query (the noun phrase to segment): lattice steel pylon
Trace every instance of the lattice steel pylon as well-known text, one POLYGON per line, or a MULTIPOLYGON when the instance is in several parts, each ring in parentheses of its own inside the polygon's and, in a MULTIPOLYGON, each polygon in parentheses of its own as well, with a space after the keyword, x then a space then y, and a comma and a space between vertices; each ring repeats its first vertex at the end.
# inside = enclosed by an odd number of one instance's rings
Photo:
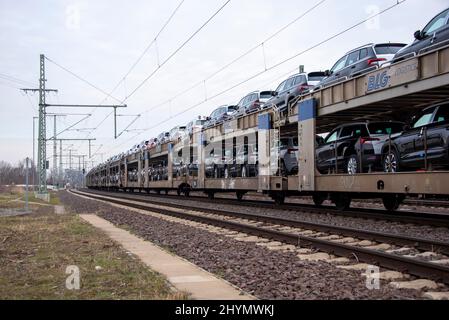
POLYGON ((38 139, 38 181, 39 185, 38 189, 39 193, 47 193, 47 185, 46 172, 47 168, 46 151, 46 98, 45 81, 46 83, 45 74, 45 57, 42 53, 40 56, 40 67, 39 90, 39 116, 38 139))
POLYGON ((46 152, 46 92, 58 92, 58 90, 52 89, 46 89, 45 82, 46 82, 45 75, 45 57, 42 53, 40 56, 40 68, 39 89, 34 88, 20 89, 26 93, 31 92, 39 92, 39 111, 38 142, 38 159, 37 163, 36 168, 38 172, 38 193, 47 193, 46 171, 47 167, 46 152))

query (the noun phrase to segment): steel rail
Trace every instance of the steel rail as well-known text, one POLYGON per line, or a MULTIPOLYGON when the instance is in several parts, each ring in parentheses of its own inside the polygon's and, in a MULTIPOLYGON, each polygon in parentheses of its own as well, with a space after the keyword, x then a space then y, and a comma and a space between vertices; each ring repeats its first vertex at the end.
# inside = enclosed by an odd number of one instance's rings
MULTIPOLYGON (((240 201, 236 199, 226 198, 218 198, 210 199, 205 196, 194 196, 190 195, 187 199, 195 200, 200 199, 203 201, 211 203, 220 203, 240 206, 265 208, 279 210, 283 210, 301 213, 331 214, 341 216, 358 218, 383 220, 395 222, 410 223, 420 225, 427 225, 439 227, 449 227, 449 215, 435 213, 419 212, 391 212, 379 209, 352 208, 347 211, 343 212, 329 206, 323 206, 317 207, 311 204, 291 204, 277 205, 270 201, 262 200, 246 200, 240 201)), ((147 194, 139 193, 134 194, 148 198, 167 198, 180 199, 180 196, 174 195, 147 194)), ((117 193, 124 194, 123 192, 115 191, 109 191, 117 193)))
POLYGON ((386 268, 408 273, 419 277, 431 279, 449 284, 449 267, 443 266, 428 262, 392 254, 385 253, 380 251, 338 243, 326 240, 267 229, 250 225, 208 217, 185 213, 178 212, 167 209, 152 207, 143 203, 129 202, 133 200, 127 200, 97 195, 75 192, 73 193, 90 198, 107 202, 161 214, 182 219, 224 228, 285 243, 297 246, 308 246, 327 253, 350 258, 357 257, 358 261, 379 265, 386 268))
MULTIPOLYGON (((383 242, 391 244, 411 247, 419 250, 437 252, 443 254, 449 255, 449 243, 442 242, 419 238, 404 236, 397 234, 386 233, 357 229, 326 224, 302 221, 277 217, 270 215, 260 215, 249 213, 244 213, 220 209, 200 208, 190 205, 166 203, 150 200, 133 195, 121 195, 120 198, 150 204, 168 206, 179 209, 191 210, 208 213, 212 213, 217 215, 229 217, 245 219, 260 222, 275 224, 284 226, 300 228, 305 228, 319 232, 331 233, 341 235, 348 237, 356 237, 379 242, 383 242)), ((95 194, 108 196, 108 193, 97 193, 95 194)))

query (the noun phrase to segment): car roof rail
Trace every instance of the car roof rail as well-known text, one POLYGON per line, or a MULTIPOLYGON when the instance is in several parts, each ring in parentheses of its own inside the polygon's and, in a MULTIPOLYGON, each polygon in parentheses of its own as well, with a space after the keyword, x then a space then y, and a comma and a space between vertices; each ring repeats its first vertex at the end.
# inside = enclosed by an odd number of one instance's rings
POLYGON ((407 54, 399 57, 391 62, 393 63, 393 64, 398 62, 402 62, 402 61, 416 57, 418 55, 414 52, 411 52, 407 54))
POLYGON ((346 55, 353 52, 367 47, 371 47, 375 45, 374 43, 368 43, 368 44, 360 46, 351 50, 346 53, 346 55))
POLYGON ((428 53, 439 50, 449 47, 449 39, 447 39, 445 40, 427 47, 422 49, 418 52, 418 55, 421 55, 425 53, 428 53), (442 43, 446 43, 445 45, 441 46, 442 43), (433 48, 435 49, 432 49, 433 48))

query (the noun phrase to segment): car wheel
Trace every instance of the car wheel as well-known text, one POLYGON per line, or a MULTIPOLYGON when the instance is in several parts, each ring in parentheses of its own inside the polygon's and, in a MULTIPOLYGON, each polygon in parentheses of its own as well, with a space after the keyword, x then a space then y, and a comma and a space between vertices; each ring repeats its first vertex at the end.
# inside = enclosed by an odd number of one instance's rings
POLYGON ((384 157, 383 165, 384 169, 384 172, 389 173, 395 173, 400 171, 399 164, 399 158, 397 152, 394 150, 387 152, 385 156, 384 157))
POLYGON ((350 175, 354 175, 358 173, 359 173, 359 166, 358 159, 356 155, 351 155, 347 163, 347 173, 350 175))
POLYGON ((218 167, 215 167, 214 170, 214 178, 217 179, 219 178, 219 174, 218 167))
POLYGON ((288 175, 288 171, 284 161, 281 161, 280 169, 278 171, 278 175, 282 176, 286 176, 288 175))
POLYGON ((242 178, 246 178, 247 176, 247 171, 246 166, 244 166, 242 167, 241 176, 242 178))

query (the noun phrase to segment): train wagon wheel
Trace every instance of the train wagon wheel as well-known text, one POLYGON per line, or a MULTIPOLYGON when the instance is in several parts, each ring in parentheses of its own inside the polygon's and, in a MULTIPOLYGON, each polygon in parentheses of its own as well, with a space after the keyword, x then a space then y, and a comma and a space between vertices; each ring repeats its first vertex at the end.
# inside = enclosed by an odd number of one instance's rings
POLYGON ((285 203, 285 195, 283 194, 276 194, 273 198, 275 202, 276 205, 284 205, 285 203))
POLYGON ((382 198, 383 204, 386 210, 390 211, 394 211, 398 210, 404 199, 404 197, 399 195, 387 195, 382 198))
POLYGON ((314 194, 312 198, 313 198, 313 203, 314 201, 315 206, 320 207, 322 206, 324 202, 327 198, 325 195, 319 194, 314 194))
POLYGON ((337 210, 342 211, 348 210, 350 207, 352 200, 349 196, 350 195, 343 194, 339 194, 338 196, 337 194, 333 200, 333 201, 337 209, 337 210))

